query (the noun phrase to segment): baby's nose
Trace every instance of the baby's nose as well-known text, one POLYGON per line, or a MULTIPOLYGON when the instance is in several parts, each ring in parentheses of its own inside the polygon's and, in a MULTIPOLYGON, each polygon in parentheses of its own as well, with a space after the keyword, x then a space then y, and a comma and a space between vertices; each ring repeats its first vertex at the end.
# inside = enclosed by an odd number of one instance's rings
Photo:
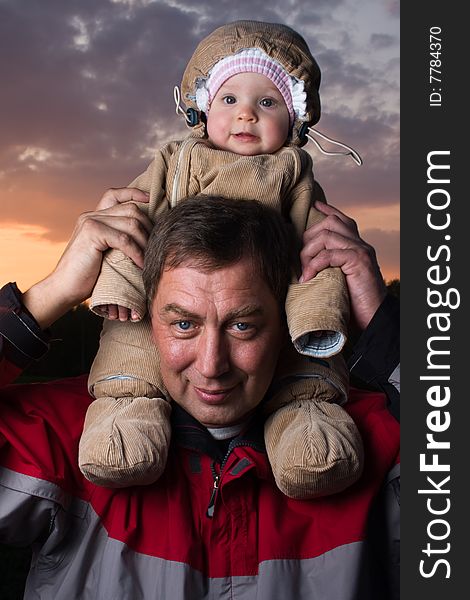
POLYGON ((239 106, 238 118, 242 120, 249 120, 251 121, 256 120, 257 116, 256 115, 256 111, 252 105, 248 104, 244 104, 239 106))

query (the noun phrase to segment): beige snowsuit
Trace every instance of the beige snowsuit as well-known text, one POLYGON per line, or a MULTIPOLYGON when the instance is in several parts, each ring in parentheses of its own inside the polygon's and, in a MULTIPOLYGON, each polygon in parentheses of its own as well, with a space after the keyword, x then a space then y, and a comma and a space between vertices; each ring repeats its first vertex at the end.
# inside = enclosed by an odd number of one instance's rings
MULTIPOLYGON (((281 490, 292 497, 303 498, 337 492, 357 479, 362 469, 362 442, 353 421, 339 405, 347 400, 348 374, 340 352, 345 342, 349 315, 349 299, 341 269, 328 268, 307 283, 299 284, 294 271, 286 302, 288 325, 293 344, 283 349, 272 388, 275 392, 266 404, 268 415, 265 430, 266 446, 276 480, 281 490), (319 338, 311 334, 318 330, 332 332, 319 338), (289 439, 282 435, 289 426, 289 439)), ((117 304, 135 310, 143 320, 137 322, 105 321, 98 353, 89 376, 89 391, 97 398, 88 411, 80 447, 80 467, 89 479, 105 485, 118 486, 155 481, 164 468, 170 435, 169 416, 170 409, 160 377, 157 351, 151 340, 141 273, 134 263, 118 251, 112 250, 105 254, 101 273, 92 296, 92 308, 100 315, 102 305, 117 304)), ((291 142, 272 155, 243 156, 212 148, 205 138, 204 126, 201 122, 185 140, 168 143, 158 152, 146 171, 129 185, 150 192, 148 211, 151 220, 188 196, 201 194, 257 200, 279 211, 294 226, 299 245, 304 231, 324 216, 312 206, 315 199, 324 200, 322 189, 314 180, 310 155, 299 147, 302 143, 294 126, 291 142)), ((279 34, 280 59, 293 52, 292 35, 298 47, 300 36, 285 26, 252 22, 237 22, 226 27, 222 36, 210 45, 216 61, 218 54, 214 49, 222 44, 219 54, 223 57, 238 47, 259 47, 266 51, 264 25, 279 34)), ((182 89, 188 106, 193 103, 190 92, 195 80, 205 72, 195 65, 205 49, 199 45, 183 76, 182 89)), ((310 94, 309 107, 312 123, 319 115, 318 94, 310 94)), ((296 69, 300 74, 318 69, 312 58, 312 63, 296 69)), ((274 54, 276 38, 271 36, 270 56, 274 54)), ((319 77, 310 77, 310 85, 318 86, 319 77)))
MULTIPOLYGON (((299 244, 306 229, 322 219, 323 215, 312 206, 317 186, 314 181, 310 154, 296 147, 284 147, 272 155, 244 156, 212 148, 205 140, 191 136, 181 142, 170 142, 159 151, 147 170, 130 185, 151 193, 147 211, 152 221, 160 213, 169 209, 186 197, 202 193, 229 198, 254 199, 278 211, 293 224, 299 244)), ((298 351, 309 356, 328 357, 338 353, 344 345, 349 317, 349 301, 343 275, 339 268, 322 270, 313 280, 299 285, 294 275, 285 305, 290 334, 298 351), (328 329, 332 334, 322 338, 312 337, 310 333, 328 329)), ((99 310, 101 305, 116 304, 135 310, 142 319, 146 311, 146 300, 140 270, 133 262, 117 250, 106 254, 101 273, 92 295, 91 308, 103 316, 107 316, 99 310)))

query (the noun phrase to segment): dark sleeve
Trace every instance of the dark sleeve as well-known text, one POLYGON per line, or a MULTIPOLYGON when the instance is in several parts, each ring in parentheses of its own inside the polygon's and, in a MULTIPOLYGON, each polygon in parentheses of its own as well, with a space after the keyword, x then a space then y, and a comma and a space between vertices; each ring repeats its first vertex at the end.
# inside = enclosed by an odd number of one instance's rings
POLYGON ((354 346, 348 361, 352 381, 362 382, 372 389, 383 391, 389 399, 389 408, 393 415, 399 420, 400 413, 399 408, 399 394, 400 388, 399 384, 400 362, 400 320, 399 301, 396 297, 389 294, 378 309, 368 326, 354 346))
POLYGON ((49 349, 49 336, 47 332, 42 331, 32 315, 22 304, 22 295, 15 283, 9 283, 0 289, 0 356, 20 368, 24 368, 35 360, 39 360, 49 349))
POLYGON ((396 464, 390 472, 370 511, 368 527, 367 546, 370 553, 372 580, 374 584, 375 597, 384 600, 398 600, 400 596, 400 465, 396 464))

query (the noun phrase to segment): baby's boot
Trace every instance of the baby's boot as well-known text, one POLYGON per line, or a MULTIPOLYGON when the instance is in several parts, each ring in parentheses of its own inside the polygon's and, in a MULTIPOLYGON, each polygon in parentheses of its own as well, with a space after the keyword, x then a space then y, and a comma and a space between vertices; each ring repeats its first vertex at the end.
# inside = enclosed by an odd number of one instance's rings
POLYGON ((171 434, 170 418, 171 406, 165 398, 129 397, 113 398, 105 397, 97 399, 89 406, 79 447, 79 467, 86 478, 97 485, 115 488, 150 484, 156 481, 163 473, 166 463, 171 434))
POLYGON ((302 393, 269 416, 265 424, 265 440, 268 455, 277 485, 282 492, 291 498, 306 499, 333 494, 341 491, 351 485, 360 477, 363 467, 363 448, 361 436, 353 420, 344 409, 330 400, 320 399, 331 395, 331 388, 327 382, 319 379, 297 381, 297 385, 305 384, 316 388, 309 394, 302 393))

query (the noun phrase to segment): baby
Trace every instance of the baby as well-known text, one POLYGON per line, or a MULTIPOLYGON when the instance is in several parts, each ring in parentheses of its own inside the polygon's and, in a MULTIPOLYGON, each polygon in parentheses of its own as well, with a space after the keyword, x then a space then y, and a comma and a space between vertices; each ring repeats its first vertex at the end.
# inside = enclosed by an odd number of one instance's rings
MULTIPOLYGON (((310 155, 300 148, 307 140, 308 127, 320 119, 319 68, 302 37, 286 25, 240 20, 218 28, 198 45, 184 72, 181 88, 191 132, 185 140, 170 142, 158 151, 149 168, 130 185, 149 192, 148 215, 153 219, 187 197, 199 194, 258 200, 280 211, 293 226, 300 245, 304 230, 324 217, 313 205, 316 199, 324 200, 320 186, 314 181, 310 155)), ((285 306, 291 342, 281 355, 271 393, 264 405, 268 415, 265 427, 265 442, 276 483, 286 495, 297 498, 309 498, 338 492, 357 480, 362 470, 363 454, 361 438, 351 418, 339 405, 347 401, 348 375, 340 352, 345 342, 349 315, 349 300, 341 269, 328 268, 307 283, 300 283, 294 271, 285 306)), ((89 378, 89 389, 96 399, 89 407, 80 444, 79 463, 84 476, 97 484, 116 487, 155 482, 164 470, 170 437, 170 402, 159 376, 158 352, 152 342, 140 269, 119 251, 108 251, 92 297, 92 309, 106 318, 99 347, 89 378)))

